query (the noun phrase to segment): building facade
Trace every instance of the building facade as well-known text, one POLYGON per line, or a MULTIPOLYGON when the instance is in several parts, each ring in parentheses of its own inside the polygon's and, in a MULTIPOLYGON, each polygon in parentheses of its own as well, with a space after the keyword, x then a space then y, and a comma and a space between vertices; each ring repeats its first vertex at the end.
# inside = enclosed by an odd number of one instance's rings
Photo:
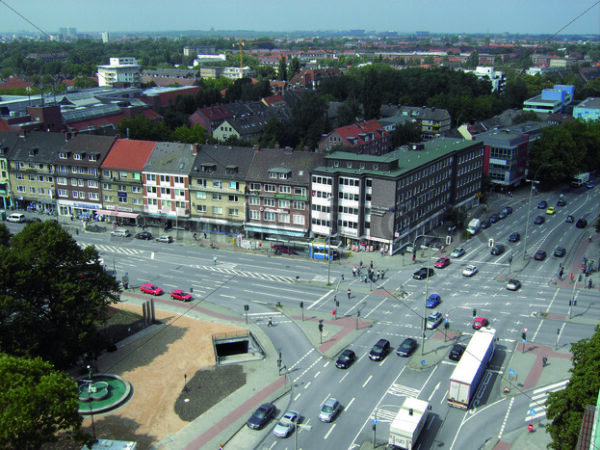
POLYGON ((318 145, 319 151, 324 152, 336 149, 347 148, 352 149, 353 152, 368 155, 383 155, 391 150, 391 136, 377 120, 373 119, 372 120, 360 122, 346 126, 337 128, 326 135, 319 141, 318 145))
POLYGON ((121 87, 140 86, 141 66, 134 57, 110 57, 108 65, 99 65, 97 74, 99 86, 121 87))
POLYGON ((574 107, 573 112, 573 116, 577 119, 581 119, 585 121, 594 121, 600 119, 600 98, 594 97, 589 97, 574 107))

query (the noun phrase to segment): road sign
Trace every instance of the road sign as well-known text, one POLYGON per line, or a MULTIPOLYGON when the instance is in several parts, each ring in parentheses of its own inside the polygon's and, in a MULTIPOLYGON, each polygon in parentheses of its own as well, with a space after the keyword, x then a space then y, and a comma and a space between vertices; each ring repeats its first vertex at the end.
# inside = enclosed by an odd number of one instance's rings
POLYGON ((531 416, 535 416, 536 412, 534 408, 530 408, 529 413, 531 416))
POLYGON ((445 313, 444 315, 447 319, 449 317, 449 313, 445 313))
POLYGON ((515 370, 513 369, 509 369, 509 375, 513 377, 515 376, 515 370))
POLYGON ((372 422, 375 426, 378 422, 379 421, 375 418, 374 419, 373 417, 372 422))

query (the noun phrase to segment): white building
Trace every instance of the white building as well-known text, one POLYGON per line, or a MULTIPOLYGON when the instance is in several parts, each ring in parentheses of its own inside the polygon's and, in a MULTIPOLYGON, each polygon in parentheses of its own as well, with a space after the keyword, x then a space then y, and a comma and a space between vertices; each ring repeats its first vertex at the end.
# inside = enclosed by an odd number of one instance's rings
POLYGON ((474 70, 465 70, 465 72, 472 73, 479 79, 485 80, 489 80, 491 82, 493 91, 503 92, 504 87, 505 83, 505 79, 504 72, 494 70, 494 68, 489 66, 479 66, 474 70))
POLYGON ((250 78, 255 75, 254 71, 249 67, 245 66, 241 68, 234 66, 232 67, 225 67, 223 72, 223 76, 227 78, 234 79, 240 79, 246 77, 250 78))
POLYGON ((134 57, 117 57, 115 58, 110 58, 109 65, 99 65, 97 74, 99 86, 122 87, 140 86, 141 66, 134 57))

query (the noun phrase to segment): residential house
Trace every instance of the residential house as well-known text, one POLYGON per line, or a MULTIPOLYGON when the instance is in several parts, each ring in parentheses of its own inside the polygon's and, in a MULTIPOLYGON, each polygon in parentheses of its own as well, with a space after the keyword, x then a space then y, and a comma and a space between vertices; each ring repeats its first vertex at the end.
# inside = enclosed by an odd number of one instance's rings
POLYGON ((8 155, 11 192, 11 204, 18 208, 47 212, 56 210, 56 203, 55 166, 58 155, 63 151, 66 144, 66 136, 62 133, 31 132, 24 136, 18 138, 8 155))
POLYGON ((94 211, 102 210, 101 165, 115 141, 115 137, 87 135, 77 135, 65 143, 64 147, 58 154, 54 161, 56 169, 55 177, 56 183, 58 212, 60 216, 73 216, 87 220, 94 218, 94 211))
POLYGON ((146 223, 168 227, 174 227, 187 226, 191 215, 189 185, 189 176, 196 158, 197 146, 190 144, 157 142, 143 169, 144 210, 146 223))
POLYGON ((19 133, 12 131, 0 131, 0 191, 1 209, 6 210, 14 206, 15 202, 11 192, 11 187, 9 173, 9 164, 8 155, 15 152, 16 144, 19 139, 19 133))
MULTIPOLYGON (((102 175, 102 199, 103 209, 96 211, 96 214, 117 223, 135 225, 140 214, 144 214, 144 202, 142 172, 157 142, 122 139, 117 139, 101 165, 102 175)), ((139 224, 144 225, 143 219, 139 224)))
POLYGON ((263 135, 265 126, 268 120, 268 118, 263 115, 245 115, 241 116, 236 116, 226 119, 218 126, 213 130, 213 137, 221 142, 225 142, 229 138, 233 137, 247 142, 251 142, 258 139, 263 135))
POLYGON ((188 121, 190 128, 197 124, 198 124, 205 128, 206 132, 211 135, 217 127, 227 119, 233 117, 233 113, 224 105, 215 105, 213 106, 199 109, 191 115, 188 121))
POLYGON ((246 180, 248 184, 248 219, 245 225, 246 236, 263 238, 267 235, 275 236, 308 237, 310 229, 310 171, 312 167, 321 166, 323 159, 323 153, 290 151, 275 149, 260 149, 255 146, 255 153, 249 168, 246 180))
POLYGON ((323 137, 318 144, 319 151, 326 152, 336 149, 347 148, 354 152, 369 155, 381 155, 391 151, 391 139, 390 135, 377 120, 373 119, 372 120, 360 122, 335 129, 323 137))
POLYGON ((421 107, 403 106, 399 106, 397 114, 411 118, 417 121, 420 126, 423 139, 427 140, 439 136, 444 132, 450 130, 451 124, 451 117, 447 110, 433 107, 429 108, 425 106, 421 107))
POLYGON ((190 181, 191 229, 198 232, 213 232, 237 235, 243 232, 243 228, 247 218, 247 185, 246 178, 250 164, 254 155, 254 150, 246 147, 210 146, 199 146, 190 176, 190 181))
POLYGON ((322 79, 338 77, 342 72, 337 68, 327 68, 325 69, 302 69, 299 73, 295 74, 289 82, 289 85, 296 89, 316 89, 322 79))

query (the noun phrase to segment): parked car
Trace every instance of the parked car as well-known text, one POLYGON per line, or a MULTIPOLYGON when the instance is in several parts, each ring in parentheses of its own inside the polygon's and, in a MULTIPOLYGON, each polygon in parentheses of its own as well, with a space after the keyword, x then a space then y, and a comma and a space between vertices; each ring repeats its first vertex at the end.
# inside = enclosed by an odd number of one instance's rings
POLYGON ((556 206, 557 206, 561 207, 566 205, 566 200, 563 198, 559 198, 559 199, 556 204, 556 206))
POLYGON ((155 295, 153 296, 161 295, 164 293, 163 289, 153 284, 148 283, 144 283, 140 288, 140 292, 141 291, 145 293, 155 295))
POLYGON ((437 268, 443 268, 447 267, 450 263, 450 259, 447 257, 440 257, 434 264, 434 266, 437 268))
POLYGON ((157 238, 156 239, 157 242, 170 243, 172 243, 174 239, 173 238, 171 235, 162 235, 157 238))
POLYGON ((481 227, 482 229, 486 229, 490 227, 491 225, 491 221, 488 219, 485 220, 481 222, 481 227))
POLYGON ((534 259, 539 261, 543 261, 546 257, 547 255, 545 251, 543 250, 538 250, 534 255, 534 259))
POLYGON ((193 300, 191 294, 187 293, 182 290, 178 289, 176 289, 171 292, 170 296, 174 299, 186 302, 193 300))
POLYGON ((372 348, 369 354, 369 358, 374 361, 378 361, 382 360, 386 357, 390 350, 390 342, 385 339, 379 339, 375 345, 372 348))
POLYGON ((465 252, 464 248, 460 247, 458 247, 453 250, 450 255, 451 257, 456 258, 463 256, 465 253, 465 252))
POLYGON ((153 238, 153 234, 147 231, 143 231, 141 232, 136 233, 134 237, 137 239, 146 240, 152 240, 153 238))
POLYGON ((545 222, 545 218, 542 216, 536 216, 536 218, 534 220, 534 224, 539 225, 543 224, 545 222))
POLYGON ((556 248, 554 252, 554 256, 559 257, 564 257, 566 253, 566 249, 563 247, 559 247, 561 246, 557 247, 556 248))
POLYGON ((434 308, 440 304, 441 302, 441 298, 439 294, 435 293, 429 296, 426 301, 426 307, 429 308, 434 308))
POLYGON ((408 338, 404 339, 404 340, 397 349, 396 354, 397 352, 397 355, 402 357, 406 357, 410 356, 417 346, 417 341, 413 338, 408 338))
POLYGON ((492 214, 494 215, 490 216, 489 221, 492 223, 497 223, 499 221, 499 217, 498 214, 492 214))
POLYGON ((319 415, 319 420, 323 422, 330 422, 334 420, 341 410, 341 404, 334 398, 329 398, 322 404, 319 415))
POLYGON ((472 328, 476 330, 478 330, 489 325, 489 322, 487 318, 480 317, 476 317, 472 325, 472 328))
POLYGON ((434 270, 431 268, 420 268, 420 269, 413 273, 413 278, 419 280, 426 279, 429 275, 430 277, 434 275, 434 270))
POLYGON ((121 237, 129 237, 130 235, 129 230, 121 228, 117 228, 113 230, 112 229, 111 234, 112 236, 121 237))
POLYGON ((257 430, 262 429, 274 415, 276 411, 275 406, 271 403, 265 403, 258 407, 247 421, 247 426, 252 429, 257 430))
POLYGON ((506 286, 507 289, 513 291, 519 290, 521 286, 521 282, 519 280, 513 279, 509 279, 506 286))
POLYGON ((507 205, 504 209, 504 210, 507 214, 511 214, 513 211, 512 207, 508 206, 507 205))
POLYGON ((579 228, 585 228, 587 225, 587 220, 583 218, 580 218, 576 223, 576 227, 579 228))
POLYGON ((505 211, 504 210, 499 213, 498 214, 499 219, 501 220, 507 217, 509 215, 505 212, 507 211, 505 211))
POLYGON ((492 255, 498 256, 504 253, 505 249, 504 245, 500 244, 496 244, 491 248, 490 253, 492 255))
POLYGON ((300 420, 301 416, 297 411, 290 410, 285 413, 274 428, 273 430, 273 434, 278 437, 283 438, 287 438, 295 429, 297 424, 300 420))
POLYGON ((459 361, 466 348, 464 345, 460 344, 454 344, 451 349, 449 353, 449 359, 456 361, 459 361))
POLYGON ((566 219, 566 222, 569 223, 573 223, 574 221, 574 217, 572 215, 568 215, 566 219))
POLYGON ((296 255, 297 253, 287 246, 278 244, 274 244, 273 246, 272 244, 272 249, 275 254, 277 254, 296 255))
POLYGON ((537 206, 538 209, 546 209, 548 205, 547 202, 548 201, 543 200, 539 202, 537 206))
POLYGON ((433 329, 437 328, 440 324, 442 320, 442 315, 440 312, 436 312, 429 315, 426 320, 426 328, 429 329, 433 329))
POLYGON ((354 351, 350 349, 345 349, 339 356, 336 362, 336 367, 342 369, 346 369, 355 361, 356 357, 356 355, 354 351))
POLYGON ((511 242, 518 242, 520 239, 520 234, 516 232, 514 232, 508 237, 508 241, 511 242))
POLYGON ((546 209, 546 214, 549 215, 554 215, 556 212, 556 208, 553 206, 551 206, 546 209))
POLYGON ((470 277, 471 277, 477 273, 478 272, 478 268, 474 265, 469 265, 465 267, 465 268, 462 272, 463 276, 470 277))

